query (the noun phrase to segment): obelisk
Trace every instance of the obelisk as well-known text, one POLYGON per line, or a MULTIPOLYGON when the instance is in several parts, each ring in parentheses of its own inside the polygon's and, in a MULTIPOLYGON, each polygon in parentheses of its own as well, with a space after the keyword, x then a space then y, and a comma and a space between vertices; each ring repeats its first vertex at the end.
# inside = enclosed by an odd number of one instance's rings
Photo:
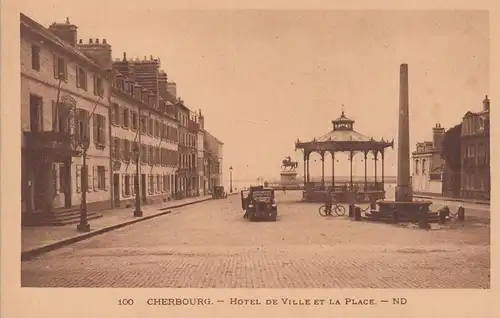
POLYGON ((410 182, 410 150, 409 143, 410 145, 409 136, 409 99, 408 76, 408 64, 400 64, 400 80, 399 103, 398 141, 397 181, 397 185, 395 189, 395 202, 411 202, 413 198, 412 186, 410 182))

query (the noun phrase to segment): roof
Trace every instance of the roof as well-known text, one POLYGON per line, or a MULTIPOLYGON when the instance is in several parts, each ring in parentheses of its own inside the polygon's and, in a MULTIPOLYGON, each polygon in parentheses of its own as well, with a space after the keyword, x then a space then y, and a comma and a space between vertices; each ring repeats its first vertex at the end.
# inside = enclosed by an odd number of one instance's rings
POLYGON ((331 141, 339 142, 362 141, 366 142, 373 141, 373 139, 364 135, 361 134, 353 130, 333 130, 328 133, 320 137, 314 139, 318 142, 331 141))
POLYGON ((22 13, 20 15, 20 24, 33 32, 37 33, 69 53, 97 69, 103 72, 106 71, 96 63, 74 47, 64 41, 58 37, 50 31, 45 27, 22 13))

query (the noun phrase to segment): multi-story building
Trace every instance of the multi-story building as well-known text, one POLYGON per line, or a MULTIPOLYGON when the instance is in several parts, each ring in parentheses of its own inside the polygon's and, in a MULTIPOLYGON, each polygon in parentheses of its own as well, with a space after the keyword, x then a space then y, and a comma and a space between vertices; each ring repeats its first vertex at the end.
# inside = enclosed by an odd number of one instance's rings
POLYGON ((440 124, 436 124, 436 126, 432 129, 433 133, 433 141, 418 142, 416 146, 416 151, 412 152, 413 170, 412 177, 411 177, 413 189, 415 193, 421 193, 442 195, 442 179, 444 168, 444 161, 441 157, 442 149, 442 143, 444 136, 445 130, 440 124))
POLYGON ((199 121, 199 129, 197 135, 197 159, 198 181, 198 193, 205 195, 207 194, 205 185, 204 176, 204 118, 200 110, 198 115, 199 121))
POLYGON ((204 152, 205 156, 204 163, 204 177, 205 183, 204 188, 209 192, 213 191, 213 187, 223 185, 222 153, 223 143, 206 130, 204 132, 204 152))
POLYGON ((177 98, 179 126, 179 171, 178 175, 179 181, 179 197, 187 197, 199 195, 199 178, 197 169, 198 155, 198 151, 197 147, 199 126, 199 119, 197 114, 193 112, 185 105, 181 98, 177 98))
POLYGON ((479 112, 467 112, 462 119, 461 146, 462 157, 461 164, 461 197, 465 198, 482 199, 489 200, 491 188, 490 177, 490 117, 490 101, 487 95, 483 101, 483 109, 479 112))
MULTIPOLYGON (((134 80, 134 76, 139 77, 140 74, 134 73, 134 64, 127 60, 125 53, 122 60, 118 59, 113 62, 113 68, 115 72, 111 101, 111 120, 112 130, 111 153, 113 172, 112 185, 114 195, 113 200, 115 206, 121 206, 131 204, 135 197, 135 184, 137 176, 137 157, 140 161, 138 166, 140 175, 139 184, 140 197, 143 203, 149 203, 169 200, 173 197, 178 156, 177 144, 178 136, 178 123, 173 110, 173 105, 151 90, 143 87, 134 80)), ((156 61, 149 60, 143 64, 149 65, 156 61)))
POLYGON ((77 43, 77 27, 68 20, 64 23, 54 23, 48 29, 21 13, 20 21, 21 43, 21 108, 22 148, 22 214, 24 223, 43 223, 45 219, 51 217, 59 211, 76 208, 80 205, 82 194, 82 178, 88 178, 87 200, 89 210, 110 207, 111 192, 109 187, 110 167, 110 157, 108 120, 110 88, 106 80, 110 66, 105 57, 94 54, 93 47, 99 47, 101 51, 110 51, 110 46, 105 41, 89 44, 77 43), (87 149, 87 175, 82 176, 83 148, 87 149))

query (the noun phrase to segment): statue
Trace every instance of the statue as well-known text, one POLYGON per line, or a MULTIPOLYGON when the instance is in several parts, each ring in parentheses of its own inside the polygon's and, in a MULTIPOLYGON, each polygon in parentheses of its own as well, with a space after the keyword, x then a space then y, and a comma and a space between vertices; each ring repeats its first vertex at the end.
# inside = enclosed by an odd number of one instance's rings
POLYGON ((295 170, 298 166, 298 162, 294 161, 292 161, 290 156, 287 156, 282 162, 281 168, 288 168, 290 169, 285 171, 295 171, 295 170))

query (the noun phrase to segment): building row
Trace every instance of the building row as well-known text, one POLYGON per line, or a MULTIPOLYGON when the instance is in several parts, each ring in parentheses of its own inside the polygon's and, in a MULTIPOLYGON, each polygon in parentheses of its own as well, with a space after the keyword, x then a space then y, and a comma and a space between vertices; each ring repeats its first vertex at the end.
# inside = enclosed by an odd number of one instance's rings
POLYGON ((459 197, 467 199, 490 200, 491 188, 490 151, 490 101, 487 95, 483 101, 482 108, 478 111, 468 111, 463 117, 460 123, 455 127, 447 131, 438 124, 432 129, 433 141, 418 142, 412 156, 413 169, 412 180, 413 189, 416 194, 443 195, 449 197, 459 197), (451 151, 458 157, 455 164, 446 161, 443 155, 443 143, 445 136, 452 129, 456 129, 456 134, 450 134, 449 149, 446 151, 451 151))
POLYGON ((24 224, 39 224, 58 213, 66 215, 72 210, 78 210, 82 199, 82 184, 87 184, 86 202, 89 210, 101 210, 131 205, 135 196, 135 179, 139 178, 139 190, 144 204, 209 194, 214 186, 222 184, 222 155, 223 143, 206 131, 202 111, 192 111, 177 94, 177 84, 169 80, 158 58, 128 58, 125 52, 120 58, 113 59, 111 46, 106 39, 78 40, 77 27, 67 19, 65 23, 54 23, 47 28, 21 13, 20 25, 21 41, 21 107, 22 145, 22 214, 24 224), (87 168, 82 170, 84 153, 87 168))

